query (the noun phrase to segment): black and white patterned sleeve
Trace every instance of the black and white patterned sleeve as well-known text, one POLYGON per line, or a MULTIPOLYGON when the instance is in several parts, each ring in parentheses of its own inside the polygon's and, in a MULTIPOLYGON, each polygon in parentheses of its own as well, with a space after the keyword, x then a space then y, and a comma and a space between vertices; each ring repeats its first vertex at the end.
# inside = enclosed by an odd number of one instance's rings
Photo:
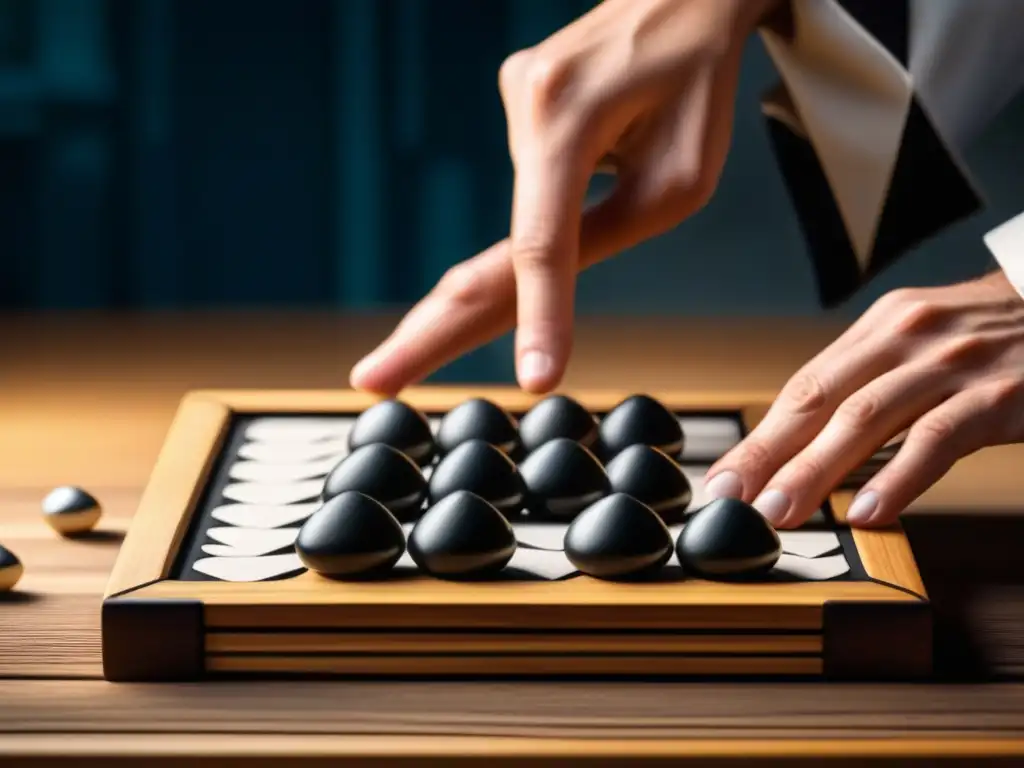
MULTIPOLYGON (((761 35, 782 81, 763 101, 770 139, 809 248, 823 306, 838 305, 910 249, 955 222, 979 210, 983 201, 962 159, 963 148, 988 125, 1024 85, 1024 0, 791 0, 786 29, 765 27, 761 35)), ((985 241, 1007 276, 1024 294, 1024 213, 988 234, 985 241)))

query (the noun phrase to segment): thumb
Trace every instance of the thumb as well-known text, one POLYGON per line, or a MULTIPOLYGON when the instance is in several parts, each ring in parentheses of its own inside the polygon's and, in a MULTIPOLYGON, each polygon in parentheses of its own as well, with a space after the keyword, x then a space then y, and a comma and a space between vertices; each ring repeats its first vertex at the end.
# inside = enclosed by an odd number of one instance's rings
POLYGON ((545 392, 557 386, 563 375, 571 352, 576 278, 578 267, 580 228, 584 196, 593 169, 572 154, 531 147, 525 152, 518 150, 509 249, 515 277, 517 302, 516 359, 517 378, 522 389, 533 392, 545 392))

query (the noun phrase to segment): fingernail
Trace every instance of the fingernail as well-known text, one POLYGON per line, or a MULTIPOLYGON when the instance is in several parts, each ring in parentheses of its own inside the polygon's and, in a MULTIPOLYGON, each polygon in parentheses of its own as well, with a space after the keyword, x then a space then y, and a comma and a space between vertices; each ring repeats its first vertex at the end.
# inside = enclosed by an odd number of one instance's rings
POLYGON ((790 507, 791 503, 787 495, 780 490, 771 489, 764 492, 755 499, 753 506, 770 522, 774 525, 781 523, 790 507))
POLYGON ((742 495, 742 483, 738 475, 732 471, 725 471, 716 475, 706 484, 705 491, 710 500, 722 498, 740 498, 742 495))
POLYGON ((544 381, 549 378, 554 366, 553 358, 546 353, 535 350, 531 350, 522 355, 519 362, 519 376, 521 384, 526 385, 536 384, 544 381))
POLYGON ((856 525, 861 525, 869 522, 878 506, 879 498, 878 494, 874 491, 861 491, 855 498, 848 510, 846 516, 847 522, 856 525))

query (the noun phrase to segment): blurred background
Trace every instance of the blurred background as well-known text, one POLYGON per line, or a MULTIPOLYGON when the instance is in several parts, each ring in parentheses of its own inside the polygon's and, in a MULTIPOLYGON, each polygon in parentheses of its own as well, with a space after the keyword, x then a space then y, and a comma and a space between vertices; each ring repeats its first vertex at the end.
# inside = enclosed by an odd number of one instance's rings
MULTIPOLYGON (((505 55, 544 38, 593 5, 593 0, 0 0, 0 309, 163 309, 280 308, 362 310, 407 306, 423 295, 446 269, 503 236, 508 226, 511 177, 496 76, 505 55)), ((766 138, 757 101, 776 76, 759 40, 749 45, 736 118, 734 146, 717 196, 706 209, 671 233, 586 273, 578 291, 581 314, 808 315, 820 314, 809 262, 766 138)), ((853 316, 885 290, 904 284, 935 284, 975 274, 990 261, 979 237, 987 228, 1024 208, 1024 106, 1018 100, 971 150, 968 159, 990 200, 989 210, 926 244, 839 310, 853 316)), ((476 378, 507 350, 507 338, 469 360, 460 375, 476 378)))

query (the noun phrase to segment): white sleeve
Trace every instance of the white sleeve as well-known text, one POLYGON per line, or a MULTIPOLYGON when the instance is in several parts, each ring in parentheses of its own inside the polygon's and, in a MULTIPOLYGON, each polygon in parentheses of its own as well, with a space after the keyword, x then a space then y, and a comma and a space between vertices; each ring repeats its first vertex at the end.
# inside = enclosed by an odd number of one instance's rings
MULTIPOLYGON (((766 27, 760 32, 782 82, 762 100, 771 142, 809 248, 824 306, 839 304, 911 248, 981 208, 983 201, 962 159, 963 150, 1001 111, 1024 85, 1024 0, 792 0, 786 29, 766 27)), ((1024 286, 1024 214, 986 236, 987 244, 1014 285, 1024 286)))

